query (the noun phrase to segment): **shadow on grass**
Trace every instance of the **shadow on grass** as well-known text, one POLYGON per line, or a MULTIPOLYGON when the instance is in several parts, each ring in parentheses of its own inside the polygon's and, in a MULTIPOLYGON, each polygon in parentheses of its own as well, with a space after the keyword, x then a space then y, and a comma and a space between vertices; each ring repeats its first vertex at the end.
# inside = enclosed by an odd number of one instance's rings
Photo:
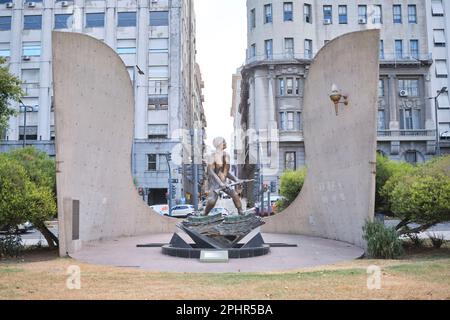
POLYGON ((58 249, 40 248, 29 248, 25 249, 20 253, 18 257, 5 257, 0 259, 0 263, 7 264, 27 263, 40 262, 51 261, 59 259, 58 249))

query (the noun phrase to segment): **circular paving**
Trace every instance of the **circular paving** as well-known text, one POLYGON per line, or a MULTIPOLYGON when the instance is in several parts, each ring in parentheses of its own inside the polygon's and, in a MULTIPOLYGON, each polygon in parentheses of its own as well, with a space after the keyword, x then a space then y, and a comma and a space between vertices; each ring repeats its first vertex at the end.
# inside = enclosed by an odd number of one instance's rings
MULTIPOLYGON (((137 245, 158 244, 166 244, 170 242, 172 234, 159 234, 125 238, 85 244, 81 252, 70 255, 75 259, 82 262, 92 264, 141 269, 156 272, 221 273, 227 272, 231 273, 238 272, 269 272, 295 270, 303 268, 327 265, 360 258, 364 254, 364 250, 356 246, 346 243, 332 240, 296 235, 274 234, 262 234, 266 243, 296 245, 298 247, 272 247, 268 255, 244 259, 232 259, 227 263, 203 263, 196 259, 185 259, 163 255, 161 247, 137 247, 137 245)), ((178 233, 181 237, 190 242, 186 234, 178 233)))

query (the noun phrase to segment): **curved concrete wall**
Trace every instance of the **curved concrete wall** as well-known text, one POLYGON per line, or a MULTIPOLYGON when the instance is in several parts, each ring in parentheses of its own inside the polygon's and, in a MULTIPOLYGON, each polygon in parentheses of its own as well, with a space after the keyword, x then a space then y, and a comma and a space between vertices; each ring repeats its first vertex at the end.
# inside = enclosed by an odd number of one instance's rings
POLYGON ((132 179, 131 168, 131 155, 134 125, 134 98, 131 80, 125 66, 119 56, 109 47, 102 42, 82 34, 62 32, 53 32, 53 63, 56 137, 58 207, 60 234, 60 254, 64 255, 79 250, 84 242, 116 237, 137 235, 145 233, 175 232, 175 220, 162 217, 151 211, 138 195, 132 179), (73 205, 73 200, 79 201, 79 220, 73 205), (79 238, 76 230, 79 223, 79 238))
POLYGON ((265 232, 300 234, 309 235, 344 241, 365 247, 362 237, 362 228, 366 220, 373 219, 375 193, 377 96, 379 73, 379 29, 352 33, 342 36, 328 43, 317 55, 310 69, 305 88, 304 115, 304 128, 306 160, 308 167, 308 174, 301 194, 288 209, 275 217, 269 218, 264 228, 265 232), (334 83, 342 92, 349 95, 349 107, 339 106, 339 116, 336 116, 334 105, 329 98, 334 83))

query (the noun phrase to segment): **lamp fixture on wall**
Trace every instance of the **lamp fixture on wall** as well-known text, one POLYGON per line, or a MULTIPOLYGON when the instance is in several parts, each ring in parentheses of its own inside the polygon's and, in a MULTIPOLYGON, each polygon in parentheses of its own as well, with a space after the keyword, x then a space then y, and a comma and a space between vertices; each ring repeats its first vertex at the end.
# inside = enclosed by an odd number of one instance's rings
POLYGON ((339 104, 343 104, 347 107, 349 103, 348 99, 348 95, 343 95, 338 88, 337 85, 333 84, 332 89, 332 91, 330 97, 331 101, 334 103, 336 112, 336 115, 338 115, 339 109, 339 104))

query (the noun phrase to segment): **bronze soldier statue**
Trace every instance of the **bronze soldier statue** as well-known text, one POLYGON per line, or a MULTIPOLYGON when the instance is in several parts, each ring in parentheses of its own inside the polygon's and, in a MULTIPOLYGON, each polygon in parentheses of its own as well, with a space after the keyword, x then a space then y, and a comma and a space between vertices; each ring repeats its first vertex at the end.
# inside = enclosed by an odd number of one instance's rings
POLYGON ((220 137, 214 139, 213 143, 216 150, 209 156, 207 169, 208 175, 208 185, 209 193, 205 211, 205 215, 208 215, 215 206, 219 197, 220 191, 221 191, 229 195, 232 199, 236 208, 237 208, 239 215, 243 215, 242 204, 241 200, 238 194, 231 186, 227 184, 227 180, 229 179, 235 182, 235 184, 239 184, 241 181, 230 172, 230 155, 225 150, 227 146, 225 139, 220 137))

